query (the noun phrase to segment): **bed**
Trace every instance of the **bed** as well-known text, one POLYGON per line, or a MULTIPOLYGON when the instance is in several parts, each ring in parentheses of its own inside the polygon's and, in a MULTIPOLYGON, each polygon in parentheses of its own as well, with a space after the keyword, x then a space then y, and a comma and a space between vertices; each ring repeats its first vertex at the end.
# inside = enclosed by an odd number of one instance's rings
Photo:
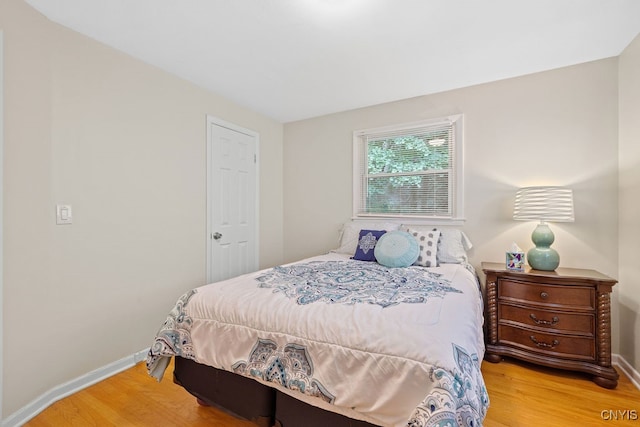
MULTIPOLYGON (((361 260, 357 255, 365 228, 357 228, 355 257, 349 233, 344 231, 339 249, 329 253, 196 288, 181 296, 156 335, 147 357, 148 373, 160 381, 171 358, 175 358, 174 381, 192 393, 201 404, 215 405, 261 426, 387 426, 482 425, 489 402, 480 367, 484 353, 482 297, 476 274, 463 255, 448 263, 443 231, 436 236, 439 258, 431 257, 432 266, 389 267, 374 261, 361 260)), ((462 232, 460 247, 470 245, 462 232)))

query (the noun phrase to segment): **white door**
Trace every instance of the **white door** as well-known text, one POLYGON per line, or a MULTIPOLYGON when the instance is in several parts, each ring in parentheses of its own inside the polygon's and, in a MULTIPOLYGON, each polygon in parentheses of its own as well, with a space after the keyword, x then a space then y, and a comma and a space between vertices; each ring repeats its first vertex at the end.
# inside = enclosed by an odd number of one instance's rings
POLYGON ((256 270, 258 266, 257 209, 257 158, 258 134, 212 117, 207 117, 207 153, 208 157, 207 170, 208 229, 207 234, 207 282, 211 283, 256 270))

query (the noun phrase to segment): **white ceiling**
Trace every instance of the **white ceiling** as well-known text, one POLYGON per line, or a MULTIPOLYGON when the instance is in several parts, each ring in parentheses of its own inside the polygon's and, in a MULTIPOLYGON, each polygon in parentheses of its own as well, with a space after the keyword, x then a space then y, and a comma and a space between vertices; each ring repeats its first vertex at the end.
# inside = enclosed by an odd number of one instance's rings
POLYGON ((190 81, 281 122, 287 122, 472 85, 619 55, 640 31, 640 0, 179 0, 25 0, 52 20, 190 81))

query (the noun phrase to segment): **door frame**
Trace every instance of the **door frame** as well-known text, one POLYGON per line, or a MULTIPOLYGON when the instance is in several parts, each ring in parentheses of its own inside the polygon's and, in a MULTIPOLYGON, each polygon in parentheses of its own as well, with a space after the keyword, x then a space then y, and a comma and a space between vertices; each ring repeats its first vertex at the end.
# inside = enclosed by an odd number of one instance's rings
MULTIPOLYGON (((3 229, 3 198, 4 184, 3 180, 4 150, 4 134, 3 119, 4 115, 3 98, 4 94, 3 55, 3 31, 0 29, 0 312, 4 312, 3 289, 3 284, 4 268, 3 262, 4 258, 3 245, 4 234, 3 229)), ((3 340, 4 334, 2 316, 0 314, 0 423, 3 418, 2 409, 4 401, 3 390, 3 340)))
POLYGON ((255 218, 254 237, 255 247, 253 265, 256 270, 259 265, 259 225, 260 221, 259 210, 259 160, 260 142, 259 133, 232 123, 226 121, 214 116, 206 115, 206 122, 206 195, 207 204, 206 219, 206 282, 209 283, 212 271, 212 264, 211 260, 213 239, 212 235, 214 231, 211 216, 213 208, 212 191, 210 184, 213 173, 213 160, 212 155, 213 151, 211 126, 215 125, 229 129, 255 138, 255 218))

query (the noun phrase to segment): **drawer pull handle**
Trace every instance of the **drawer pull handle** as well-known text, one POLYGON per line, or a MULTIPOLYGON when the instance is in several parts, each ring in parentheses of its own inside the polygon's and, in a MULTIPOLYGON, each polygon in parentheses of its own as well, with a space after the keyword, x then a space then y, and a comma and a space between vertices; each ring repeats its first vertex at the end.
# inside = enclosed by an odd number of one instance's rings
POLYGON ((548 297, 548 293, 546 292, 542 292, 541 291, 540 296, 542 299, 546 299, 548 297))
POLYGON ((530 317, 536 324, 541 325, 555 325, 559 323, 559 318, 556 316, 553 317, 551 321, 539 319, 535 316, 536 315, 532 313, 531 312, 530 317))
POLYGON ((559 341, 554 339, 551 344, 539 341, 534 337, 536 336, 531 335, 530 338, 531 340, 537 347, 542 348, 548 348, 552 349, 559 345, 559 341))

